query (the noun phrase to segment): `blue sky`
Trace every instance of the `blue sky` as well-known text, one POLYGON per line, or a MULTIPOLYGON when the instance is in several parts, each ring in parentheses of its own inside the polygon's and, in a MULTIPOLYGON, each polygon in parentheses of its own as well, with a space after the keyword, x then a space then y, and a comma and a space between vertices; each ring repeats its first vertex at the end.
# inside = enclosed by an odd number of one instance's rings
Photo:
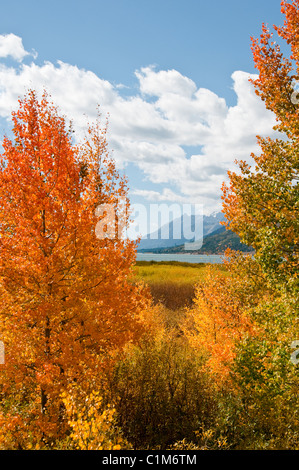
POLYGON ((133 203, 197 203, 203 205, 205 214, 221 208, 220 188, 228 169, 232 169, 236 158, 249 159, 250 151, 257 151, 255 134, 271 135, 274 118, 258 100, 248 82, 248 76, 255 73, 250 44, 250 36, 259 36, 262 22, 279 25, 284 21, 280 11, 280 0, 223 1, 181 0, 91 0, 11 1, 2 3, 0 21, 0 121, 3 131, 9 124, 10 111, 15 108, 18 95, 22 95, 28 86, 36 89, 47 88, 56 104, 76 123, 79 137, 85 126, 84 113, 92 119, 96 112, 96 105, 100 104, 103 114, 110 113, 109 142, 115 159, 121 171, 128 175, 130 183, 130 196, 133 203))

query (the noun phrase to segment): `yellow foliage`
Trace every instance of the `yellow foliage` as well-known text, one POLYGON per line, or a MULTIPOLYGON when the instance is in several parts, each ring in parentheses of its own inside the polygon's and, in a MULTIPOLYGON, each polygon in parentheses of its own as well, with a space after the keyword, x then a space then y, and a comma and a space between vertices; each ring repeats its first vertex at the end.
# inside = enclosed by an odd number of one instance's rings
POLYGON ((228 250, 225 264, 228 272, 224 273, 211 267, 207 272, 205 280, 198 283, 195 293, 194 304, 192 308, 186 309, 186 319, 182 327, 186 336, 193 347, 203 351, 206 357, 205 369, 217 376, 218 383, 221 384, 223 379, 227 379, 236 354, 235 345, 245 337, 256 334, 256 325, 250 316, 250 310, 261 298, 265 298, 268 294, 265 288, 262 276, 257 276, 255 272, 258 268, 250 256, 239 255, 228 250))
POLYGON ((116 425, 115 418, 116 409, 110 405, 103 406, 103 399, 98 392, 93 391, 83 400, 78 401, 74 395, 63 393, 62 398, 66 411, 68 423, 72 430, 70 434, 71 446, 73 445, 77 450, 112 450, 129 449, 130 445, 122 436, 121 432, 116 425))

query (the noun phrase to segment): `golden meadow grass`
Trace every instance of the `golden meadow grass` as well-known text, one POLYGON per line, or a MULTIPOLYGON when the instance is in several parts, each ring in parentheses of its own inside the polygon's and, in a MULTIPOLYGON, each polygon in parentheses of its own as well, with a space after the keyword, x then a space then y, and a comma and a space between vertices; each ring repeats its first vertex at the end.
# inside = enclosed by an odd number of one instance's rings
POLYGON ((134 268, 137 277, 149 283, 164 282, 168 282, 184 284, 193 284, 197 282, 205 276, 207 265, 202 263, 202 264, 181 263, 173 262, 149 262, 139 261, 134 268))
MULTIPOLYGON (((197 283, 205 278, 207 271, 208 265, 204 264, 197 264, 173 262, 147 262, 141 261, 136 263, 134 270, 135 274, 138 279, 142 279, 145 283, 149 285, 154 301, 162 303, 167 309, 176 310, 192 305, 192 301, 194 296, 194 290, 197 283)), ((225 270, 223 265, 217 265, 217 269, 225 270)))

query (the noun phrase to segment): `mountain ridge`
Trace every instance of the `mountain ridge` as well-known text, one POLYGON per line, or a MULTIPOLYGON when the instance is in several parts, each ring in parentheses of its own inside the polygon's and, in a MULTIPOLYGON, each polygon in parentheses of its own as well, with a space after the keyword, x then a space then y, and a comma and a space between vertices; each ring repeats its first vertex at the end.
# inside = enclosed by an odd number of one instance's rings
MULTIPOLYGON (((249 253, 254 251, 251 247, 246 245, 241 242, 239 236, 220 223, 226 220, 222 212, 218 212, 209 216, 203 216, 202 239, 202 244, 200 248, 196 249, 187 249, 189 245, 184 245, 193 240, 182 237, 181 239, 172 238, 173 232, 172 220, 169 224, 169 228, 165 227, 166 224, 156 231, 141 240, 137 251, 141 253, 175 253, 210 254, 223 254, 228 247, 234 250, 249 253), (160 236, 163 228, 169 230, 169 239, 149 238, 152 236, 160 236)), ((195 224, 195 220, 191 220, 191 229, 194 230, 195 224)))
POLYGON ((162 249, 163 248, 170 248, 187 243, 192 243, 194 240, 195 229, 199 235, 199 239, 204 239, 207 235, 211 234, 222 227, 221 222, 226 221, 223 212, 218 212, 210 215, 196 216, 192 215, 190 216, 182 215, 182 216, 162 225, 159 229, 146 235, 140 241, 137 251, 162 249), (183 234, 186 232, 186 227, 192 233, 188 238, 183 234), (180 237, 175 236, 178 229, 180 232, 180 237))

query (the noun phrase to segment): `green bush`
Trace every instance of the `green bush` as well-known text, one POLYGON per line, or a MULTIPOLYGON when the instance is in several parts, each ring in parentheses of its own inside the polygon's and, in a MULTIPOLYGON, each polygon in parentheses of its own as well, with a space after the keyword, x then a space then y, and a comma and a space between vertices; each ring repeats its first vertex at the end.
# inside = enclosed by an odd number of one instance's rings
POLYGON ((109 381, 109 385, 112 395, 119 397, 116 405, 118 424, 121 428, 126 439, 132 444, 135 449, 152 449, 157 448, 164 449, 178 441, 184 439, 192 441, 195 432, 202 427, 210 428, 215 420, 216 409, 217 405, 208 376, 200 372, 201 357, 195 356, 194 351, 189 348, 183 338, 167 332, 154 340, 146 341, 138 347, 132 347, 123 359, 119 361, 109 381))

